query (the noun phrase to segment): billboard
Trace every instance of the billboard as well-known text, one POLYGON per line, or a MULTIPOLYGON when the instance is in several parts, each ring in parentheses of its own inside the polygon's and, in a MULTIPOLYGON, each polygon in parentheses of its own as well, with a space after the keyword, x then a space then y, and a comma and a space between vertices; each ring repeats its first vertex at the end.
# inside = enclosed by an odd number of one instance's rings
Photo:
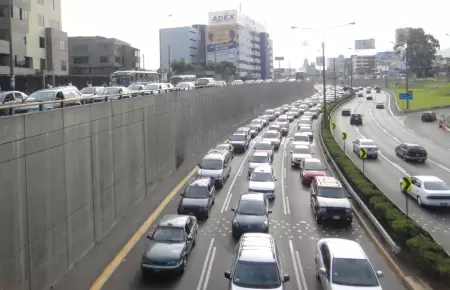
POLYGON ((216 26, 207 26, 206 31, 206 36, 207 36, 206 40, 207 52, 216 52, 225 51, 236 48, 236 25, 218 25, 216 26))
POLYGON ((324 64, 324 58, 322 57, 316 57, 316 60, 315 65, 318 66, 323 66, 324 64))
POLYGON ((375 49, 375 39, 371 38, 373 39, 355 40, 355 50, 362 50, 375 49))
POLYGON ((282 56, 280 57, 275 57, 275 61, 284 61, 284 57, 282 56))
POLYGON ((209 15, 209 22, 208 20, 209 25, 215 25, 232 24, 236 24, 237 22, 237 10, 227 10, 223 11, 215 12, 210 12, 209 15))

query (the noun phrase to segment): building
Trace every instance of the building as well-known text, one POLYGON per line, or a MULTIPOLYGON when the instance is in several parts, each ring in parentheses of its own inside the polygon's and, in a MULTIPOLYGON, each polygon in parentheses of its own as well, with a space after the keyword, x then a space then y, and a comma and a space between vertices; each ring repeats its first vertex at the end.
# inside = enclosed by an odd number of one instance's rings
POLYGON ((327 70, 329 74, 335 72, 336 76, 342 76, 344 75, 345 65, 345 57, 344 55, 340 55, 336 58, 328 58, 327 63, 327 70))
POLYGON ((205 33, 206 25, 194 25, 190 26, 160 29, 159 33, 160 55, 160 68, 161 68, 167 71, 171 62, 175 60, 183 60, 186 64, 203 65, 206 63, 205 44, 205 33))
POLYGON ((294 68, 275 68, 274 71, 274 79, 294 79, 296 76, 296 69, 294 68))
POLYGON ((235 10, 225 10, 227 11, 209 12, 208 21, 206 44, 207 49, 206 56, 207 61, 217 62, 222 61, 229 61, 235 63, 237 70, 237 77, 248 77, 260 79, 266 79, 273 78, 273 43, 265 27, 243 14, 235 10))
POLYGON ((70 66, 70 74, 75 75, 109 76, 114 72, 120 70, 134 70, 140 68, 140 50, 131 46, 129 43, 113 38, 107 38, 99 36, 87 37, 89 36, 78 36, 76 37, 69 37, 68 42, 70 66))
POLYGON ((352 70, 354 75, 363 75, 372 74, 376 69, 376 56, 374 55, 366 55, 362 56, 354 55, 352 57, 352 70))
MULTIPOLYGON (((45 0, 37 0, 29 1, 24 0, 20 1, 13 1, 12 17, 11 22, 13 59, 15 70, 15 75, 35 75, 45 69, 56 75, 66 75, 69 73, 68 56, 67 34, 61 30, 61 0, 43 1, 45 0)), ((0 0, 0 75, 10 75, 9 25, 8 0, 0 0)))

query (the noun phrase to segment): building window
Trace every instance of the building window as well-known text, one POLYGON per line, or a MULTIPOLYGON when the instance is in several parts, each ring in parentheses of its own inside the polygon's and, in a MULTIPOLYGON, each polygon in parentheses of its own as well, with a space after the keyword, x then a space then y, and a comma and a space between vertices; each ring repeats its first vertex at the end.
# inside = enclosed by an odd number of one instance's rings
POLYGON ((105 56, 101 56, 100 59, 100 63, 108 63, 108 57, 105 56))
POLYGON ((46 68, 46 59, 42 59, 41 57, 40 62, 40 68, 41 70, 45 70, 46 68))
POLYGON ((26 45, 27 45, 27 36, 23 36, 23 44, 26 45))
POLYGON ((61 60, 61 71, 67 71, 67 61, 63 60, 61 60))
POLYGON ((2 40, 9 41, 9 37, 8 30, 4 29, 1 29, 0 32, 0 40, 2 40))
POLYGON ((72 59, 72 63, 75 64, 85 64, 89 63, 89 57, 87 56, 82 56, 80 57, 73 57, 72 59))
POLYGON ((43 37, 39 37, 39 47, 41 48, 45 48, 45 38, 43 37))
POLYGON ((67 49, 66 41, 62 40, 61 42, 60 40, 60 51, 66 51, 67 49))
POLYGON ((37 0, 37 3, 40 5, 44 6, 45 5, 45 1, 43 0, 37 0))
POLYGON ((8 8, 7 6, 0 6, 0 17, 4 17, 5 18, 9 17, 8 8))
POLYGON ((27 10, 20 8, 19 12, 20 16, 20 20, 28 20, 29 16, 29 14, 27 10))
POLYGON ((121 62, 121 57, 119 56, 115 56, 115 62, 120 64, 121 62))
POLYGON ((42 15, 38 15, 38 25, 41 27, 45 27, 45 23, 44 16, 42 15))

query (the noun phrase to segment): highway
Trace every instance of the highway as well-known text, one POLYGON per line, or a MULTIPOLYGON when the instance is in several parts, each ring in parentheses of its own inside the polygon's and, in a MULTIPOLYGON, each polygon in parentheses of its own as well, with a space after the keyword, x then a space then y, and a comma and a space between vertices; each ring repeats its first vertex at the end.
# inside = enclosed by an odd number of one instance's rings
MULTIPOLYGON (((448 181, 450 174, 450 160, 444 157, 449 155, 448 149, 432 139, 431 137, 438 139, 438 133, 444 134, 446 139, 448 134, 439 131, 437 123, 422 125, 429 126, 429 135, 425 135, 406 126, 410 117, 415 123, 420 122, 420 117, 417 122, 412 115, 407 118, 393 116, 390 111, 390 96, 384 92, 377 94, 373 92, 374 101, 366 101, 366 93, 363 98, 355 98, 340 107, 351 109, 353 113, 359 113, 363 115, 363 126, 350 126, 349 117, 342 117, 340 109, 336 110, 331 119, 336 123, 336 136, 340 136, 342 132, 347 132, 348 136, 346 147, 347 155, 362 169, 362 160, 352 150, 352 142, 357 139, 364 138, 372 139, 377 143, 379 150, 379 158, 375 160, 366 160, 364 166, 365 174, 400 208, 405 211, 407 202, 406 195, 401 194, 399 182, 401 177, 419 175, 433 175, 448 181), (428 153, 428 160, 423 164, 407 162, 395 155, 394 148, 402 142, 416 143, 424 146, 428 153), (375 105, 377 101, 385 102, 386 109, 376 109, 375 105)), ((419 207, 414 199, 408 198, 408 214, 434 237, 446 250, 450 253, 450 211, 443 209, 429 209, 419 207)), ((338 141, 343 148, 343 142, 340 137, 338 141)))
MULTIPOLYGON (((270 233, 276 237, 284 266, 284 272, 290 274, 291 280, 285 285, 287 290, 301 289, 305 290, 322 289, 315 276, 314 259, 316 242, 322 237, 337 237, 353 239, 361 243, 363 248, 370 259, 375 269, 383 271, 385 276, 380 279, 384 289, 405 289, 402 283, 397 278, 367 236, 355 217, 352 228, 347 229, 335 226, 320 227, 316 225, 310 210, 309 197, 309 189, 301 186, 299 175, 299 171, 291 168, 290 164, 289 145, 288 138, 284 138, 279 150, 275 156, 273 166, 278 176, 276 198, 272 205, 272 210, 270 226, 270 233)), ((247 191, 247 159, 252 150, 248 150, 245 154, 236 155, 232 163, 232 173, 229 179, 217 195, 215 204, 208 220, 201 224, 196 246, 190 255, 185 273, 181 278, 164 277, 159 279, 143 280, 140 269, 140 261, 147 242, 146 238, 142 237, 105 284, 103 288, 108 290, 143 289, 181 289, 186 290, 227 289, 229 281, 224 278, 224 272, 229 270, 236 245, 231 236, 231 221, 232 215, 231 208, 235 206, 241 193, 247 191)), ((175 213, 179 198, 178 194, 164 210, 161 215, 175 213)), ((322 158, 318 146, 313 144, 314 157, 322 158)), ((252 144, 259 140, 258 135, 252 144)), ((291 127, 290 135, 295 133, 291 127)))

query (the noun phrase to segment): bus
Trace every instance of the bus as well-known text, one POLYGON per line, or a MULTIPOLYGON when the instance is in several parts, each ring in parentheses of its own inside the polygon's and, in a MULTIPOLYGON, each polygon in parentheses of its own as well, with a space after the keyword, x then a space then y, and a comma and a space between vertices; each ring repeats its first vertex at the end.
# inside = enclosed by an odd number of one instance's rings
POLYGON ((197 79, 198 78, 194 75, 175 75, 170 78, 170 83, 175 86, 179 83, 184 82, 190 82, 195 83, 197 79))
POLYGON ((134 83, 155 83, 159 82, 159 76, 157 71, 147 71, 132 70, 128 71, 117 71, 113 73, 111 77, 111 81, 112 85, 129 87, 128 86, 134 83))

